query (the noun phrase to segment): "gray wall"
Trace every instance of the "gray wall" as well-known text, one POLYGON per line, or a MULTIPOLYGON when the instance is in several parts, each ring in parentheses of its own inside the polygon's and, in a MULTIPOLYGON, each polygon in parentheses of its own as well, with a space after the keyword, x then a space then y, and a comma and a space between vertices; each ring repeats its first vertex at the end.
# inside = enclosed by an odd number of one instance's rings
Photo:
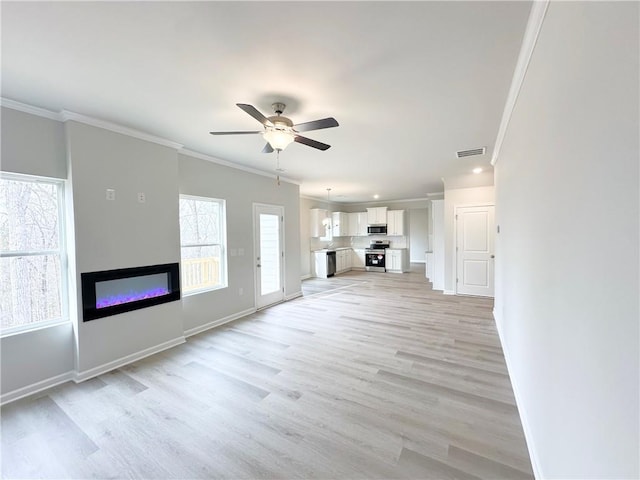
POLYGON ((253 202, 280 205, 285 208, 285 296, 293 297, 300 293, 300 211, 298 186, 284 182, 278 187, 275 179, 231 168, 183 154, 171 148, 74 121, 62 122, 2 107, 2 171, 66 179, 70 259, 70 323, 1 338, 1 391, 4 401, 74 377, 85 378, 122 361, 181 341, 191 329, 205 328, 218 320, 247 313, 255 309, 253 259, 253 202), (80 274, 85 272, 180 261, 178 199, 180 193, 224 198, 227 202, 227 236, 230 249, 244 248, 245 255, 229 257, 229 288, 187 297, 182 300, 82 323, 81 307, 80 274), (106 201, 106 188, 116 189, 116 201, 106 201), (146 203, 137 203, 137 192, 146 193, 146 203))
MULTIPOLYGON (((177 262, 180 262, 178 201, 178 163, 175 150, 128 136, 75 122, 71 121, 65 123, 66 128, 73 203, 75 239, 76 285, 80 285, 80 273, 177 262), (106 188, 113 188, 116 193, 115 201, 106 201, 106 188), (137 192, 146 193, 146 203, 138 203, 137 192)), ((87 322, 82 321, 82 299, 79 287, 76 291, 77 325, 77 351, 76 368, 79 374, 108 363, 181 337, 183 333, 180 302, 172 302, 87 322)))
POLYGON ((63 179, 67 179, 66 155, 64 126, 61 122, 2 107, 1 112, 1 167, 2 171, 42 176, 63 179))
MULTIPOLYGON (((74 338, 71 323, 48 328, 0 338, 1 394, 9 392, 70 373, 74 365, 74 338)), ((51 177, 63 179, 67 177, 64 129, 62 124, 53 120, 35 116, 7 108, 1 108, 1 135, 2 171, 51 177)))
POLYGON ((254 307, 255 303, 253 221, 253 203, 261 203, 283 206, 285 213, 285 297, 295 296, 301 291, 300 274, 300 220, 299 189, 297 185, 283 182, 278 186, 275 179, 246 172, 224 166, 205 160, 180 154, 179 159, 179 190, 183 194, 221 198, 226 199, 227 215, 227 241, 229 249, 244 249, 245 254, 241 256, 229 256, 228 280, 230 284, 228 288, 186 297, 183 300, 183 317, 186 331, 254 307), (239 294, 241 287, 244 293, 239 294))
POLYGON ((425 253, 428 249, 428 220, 429 212, 428 208, 415 208, 408 210, 408 228, 410 235, 410 262, 425 263, 425 253))
POLYGON ((539 478, 576 478, 639 479, 639 404, 639 214, 639 4, 635 2, 551 2, 548 9, 496 166, 496 217, 500 228, 496 248, 496 317, 528 441, 539 478))

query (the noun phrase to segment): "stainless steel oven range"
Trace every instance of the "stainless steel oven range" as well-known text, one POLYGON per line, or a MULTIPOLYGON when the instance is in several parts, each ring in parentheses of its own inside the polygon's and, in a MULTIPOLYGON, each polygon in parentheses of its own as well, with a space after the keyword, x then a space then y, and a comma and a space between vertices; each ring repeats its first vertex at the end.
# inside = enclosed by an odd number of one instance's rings
POLYGON ((386 272, 385 266, 386 248, 390 246, 390 241, 380 240, 376 240, 371 243, 368 249, 365 250, 365 270, 375 272, 386 272))

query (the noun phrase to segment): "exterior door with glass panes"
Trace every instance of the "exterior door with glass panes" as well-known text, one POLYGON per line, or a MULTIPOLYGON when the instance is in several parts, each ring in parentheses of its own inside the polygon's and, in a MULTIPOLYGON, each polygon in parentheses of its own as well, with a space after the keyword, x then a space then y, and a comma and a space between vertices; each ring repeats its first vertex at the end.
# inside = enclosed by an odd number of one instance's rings
POLYGON ((284 254, 283 237, 284 207, 261 204, 254 204, 255 277, 256 287, 256 308, 261 308, 284 300, 284 254))

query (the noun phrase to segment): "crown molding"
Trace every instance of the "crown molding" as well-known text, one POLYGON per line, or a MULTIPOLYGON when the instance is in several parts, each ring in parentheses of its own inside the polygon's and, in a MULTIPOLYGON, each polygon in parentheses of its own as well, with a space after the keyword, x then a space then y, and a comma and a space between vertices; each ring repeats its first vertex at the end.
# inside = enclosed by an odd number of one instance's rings
POLYGON ((63 110, 60 115, 63 122, 72 121, 100 128, 117 133, 164 146, 178 150, 182 149, 184 145, 137 130, 107 121, 65 110, 63 110))
MULTIPOLYGON (((266 177, 276 179, 279 175, 272 173, 240 165, 205 154, 187 149, 182 147, 179 152, 181 154, 207 161, 231 168, 266 177)), ((279 176, 280 180, 284 182, 297 185, 301 185, 300 181, 290 178, 282 176, 279 176)))
POLYGON ((183 148, 183 145, 154 135, 100 119, 65 110, 57 112, 26 104, 0 96, 0 106, 45 118, 61 122, 74 121, 132 137, 178 150, 183 148))
POLYGON ((11 109, 56 121, 62 121, 60 113, 34 106, 25 104, 17 101, 2 97, 0 97, 0 106, 11 109))
MULTIPOLYGON (((395 200, 378 200, 355 202, 346 202, 331 198, 330 203, 335 204, 347 206, 347 205, 351 206, 364 205, 374 206, 377 205, 384 206, 388 204, 413 202, 426 201, 430 200, 429 196, 436 195, 441 195, 445 192, 439 192, 435 193, 427 193, 428 197, 422 198, 401 199, 395 200)), ((323 198, 300 194, 300 198, 327 203, 327 197, 323 198)))
MULTIPOLYGON (((266 177, 276 179, 277 175, 272 173, 240 165, 198 152, 187 149, 181 144, 134 129, 111 122, 66 110, 56 112, 42 108, 26 104, 0 96, 0 106, 45 118, 61 122, 73 121, 92 126, 164 146, 174 149, 183 154, 211 162, 231 168, 266 177)), ((301 185, 300 181, 288 177, 280 176, 280 180, 290 184, 301 185)))
POLYGON ((501 148, 504 141, 511 118, 531 60, 547 10, 550 0, 535 0, 532 5, 523 40, 517 63, 514 72, 510 88, 503 112, 495 144, 491 161, 491 165, 495 166, 498 160, 501 148))

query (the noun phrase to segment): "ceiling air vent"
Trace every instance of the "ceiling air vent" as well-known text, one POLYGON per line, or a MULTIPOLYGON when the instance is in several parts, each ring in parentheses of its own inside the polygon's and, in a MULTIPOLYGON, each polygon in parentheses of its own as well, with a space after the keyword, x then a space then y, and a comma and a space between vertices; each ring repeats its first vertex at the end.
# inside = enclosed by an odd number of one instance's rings
POLYGON ((459 158, 470 157, 468 156, 484 155, 486 152, 486 147, 481 147, 481 148, 459 151, 456 152, 456 157, 459 158))

